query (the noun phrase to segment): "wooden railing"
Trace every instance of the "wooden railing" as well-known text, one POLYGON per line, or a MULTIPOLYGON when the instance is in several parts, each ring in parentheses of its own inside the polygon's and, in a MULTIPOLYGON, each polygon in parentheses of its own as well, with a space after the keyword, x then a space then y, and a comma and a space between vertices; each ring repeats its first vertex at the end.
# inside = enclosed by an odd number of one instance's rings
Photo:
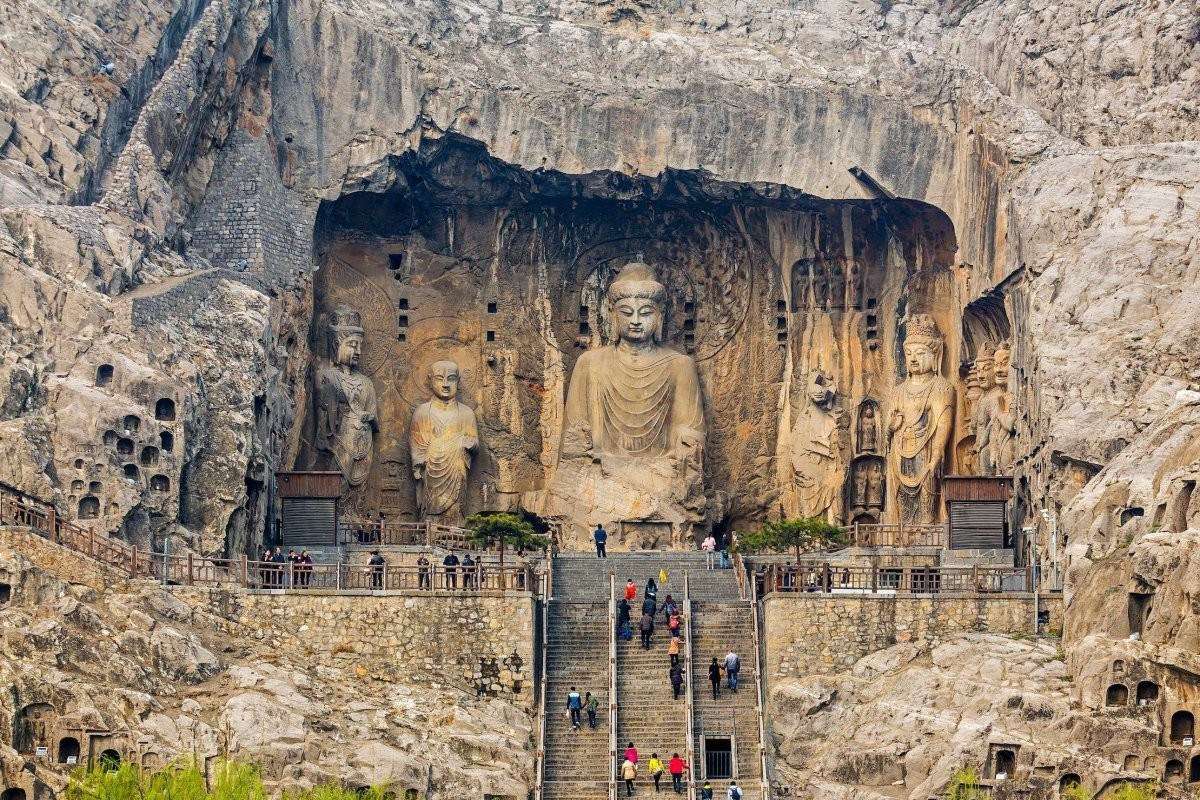
POLYGON ((855 524, 842 528, 847 540, 852 546, 865 547, 946 547, 948 526, 943 524, 908 525, 900 524, 855 524))
MULTIPOLYGON (((8 490, 0 489, 0 524, 30 529, 50 541, 125 572, 131 577, 146 578, 182 585, 221 586, 282 590, 424 590, 443 589, 463 591, 533 590, 533 571, 525 564, 504 567, 480 564, 469 567, 380 566, 336 564, 304 564, 251 561, 243 557, 233 559, 204 557, 190 553, 173 555, 135 548, 129 544, 60 518, 52 507, 37 500, 8 490)), ((437 529, 443 526, 434 526, 434 535, 443 535, 437 529)))
POLYGON ((972 594, 1026 593, 1032 591, 1032 577, 1026 568, 976 566, 955 568, 931 566, 926 567, 910 566, 905 567, 843 566, 827 562, 804 561, 797 563, 767 565, 762 575, 764 593, 775 591, 832 594, 872 594, 889 595, 949 593, 972 594))
POLYGON ((467 529, 428 522, 389 522, 382 520, 373 521, 344 518, 338 522, 339 543, 366 546, 410 546, 441 547, 447 549, 470 549, 473 545, 470 533, 467 529))

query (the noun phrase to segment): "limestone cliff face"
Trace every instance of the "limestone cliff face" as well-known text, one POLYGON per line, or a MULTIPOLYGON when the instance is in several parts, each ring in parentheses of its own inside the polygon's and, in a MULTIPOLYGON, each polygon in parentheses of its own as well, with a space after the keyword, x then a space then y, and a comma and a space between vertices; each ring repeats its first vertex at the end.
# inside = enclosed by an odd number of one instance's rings
MULTIPOLYGON (((204 5, 19 3, 2 11, 0 106, 0 478, 104 529, 156 545, 167 535, 202 553, 245 551, 263 535, 273 470, 290 467, 304 447, 314 323, 338 277, 379 313, 374 357, 389 366, 394 392, 380 401, 396 424, 376 454, 372 492, 403 507, 411 490, 395 447, 413 405, 424 352, 400 341, 405 302, 427 301, 429 340, 472 353, 465 384, 490 439, 474 501, 538 490, 555 463, 560 404, 579 336, 597 336, 603 322, 578 301, 600 278, 564 265, 582 247, 650 231, 681 280, 708 286, 693 324, 737 344, 700 371, 716 415, 708 485, 732 490, 704 510, 712 524, 748 524, 780 508, 779 467, 816 353, 833 353, 846 408, 882 396, 904 376, 895 363, 902 322, 912 311, 933 313, 947 340, 941 373, 951 379, 1005 338, 1011 346, 1018 511, 1048 552, 1054 515, 1068 559, 1067 653, 1074 676, 1098 675, 1100 654, 1133 647, 1176 677, 1172 691, 1189 697, 1196 676, 1158 646, 1189 631, 1190 393, 1200 380, 1193 316, 1198 214, 1197 21, 1188 3, 832 3, 805 4, 607 2, 295 2, 242 1, 204 5), (913 225, 873 237, 882 273, 877 351, 852 352, 872 328, 866 307, 843 329, 796 321, 792 269, 801 259, 837 254, 844 206, 876 221, 896 212, 847 170, 857 166, 915 210, 913 225), (495 286, 520 289, 496 310, 524 332, 518 345, 487 348, 487 311, 495 286), (1103 620, 1127 618, 1132 595, 1155 595, 1140 645, 1103 620), (777 263, 724 275, 739 241, 777 263)), ((857 440, 847 417, 834 440, 851 457, 857 440)), ((687 299, 679 295, 678 344, 686 345, 687 299)))

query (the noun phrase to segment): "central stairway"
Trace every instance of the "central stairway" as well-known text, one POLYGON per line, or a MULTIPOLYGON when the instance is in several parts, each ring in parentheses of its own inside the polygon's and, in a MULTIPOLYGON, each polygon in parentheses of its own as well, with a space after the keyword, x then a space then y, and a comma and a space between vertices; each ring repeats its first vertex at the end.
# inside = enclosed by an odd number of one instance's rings
MULTIPOLYGON (((685 570, 693 603, 692 636, 693 675, 684 675, 694 686, 694 757, 699 761, 703 734, 732 738, 736 752, 735 776, 747 800, 761 800, 761 770, 756 699, 753 604, 741 599, 735 570, 710 570, 704 553, 660 552, 613 553, 606 559, 580 554, 560 554, 554 558, 552 599, 548 611, 546 726, 543 795, 544 800, 603 800, 609 797, 609 781, 615 767, 609 752, 608 673, 610 572, 614 575, 618 600, 628 579, 633 579, 638 591, 630 615, 636 629, 646 582, 665 568, 669 580, 657 590, 659 607, 669 594, 683 607, 685 570), (714 654, 722 659, 732 645, 742 658, 741 691, 712 702, 706 667, 714 654), (574 732, 566 717, 566 695, 571 686, 601 696, 599 729, 591 731, 574 732)), ((687 757, 688 708, 684 694, 675 702, 671 697, 666 619, 657 614, 651 650, 642 650, 638 637, 616 643, 617 762, 631 740, 639 751, 638 794, 653 790, 646 764, 654 751, 667 763, 674 752, 687 757)), ((704 764, 691 764, 697 788, 704 778, 704 764)), ((713 780, 715 795, 723 798, 728 780, 713 780)), ((662 789, 670 795, 670 777, 664 774, 662 789)), ((625 796, 622 783, 618 795, 625 796)))

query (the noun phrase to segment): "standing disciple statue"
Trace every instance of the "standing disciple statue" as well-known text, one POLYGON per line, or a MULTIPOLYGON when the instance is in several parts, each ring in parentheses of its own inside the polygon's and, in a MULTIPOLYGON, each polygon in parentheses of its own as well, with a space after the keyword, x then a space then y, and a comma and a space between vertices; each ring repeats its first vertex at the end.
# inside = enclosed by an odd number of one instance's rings
POLYGON ((996 350, 993 360, 993 377, 996 394, 995 403, 991 410, 991 428, 989 436, 989 444, 991 452, 991 475, 1011 475, 1015 460, 1016 438, 1016 416, 1013 406, 1012 395, 1009 390, 1009 382, 1011 367, 1011 354, 1006 343, 1002 343, 996 350))
POLYGON ((889 497, 888 512, 891 517, 906 524, 934 523, 939 517, 938 497, 946 450, 952 432, 955 397, 953 385, 939 374, 942 354, 942 337, 933 317, 917 313, 907 324, 903 350, 908 376, 893 392, 888 428, 887 485, 889 497))
POLYGON ((371 379, 358 371, 364 332, 359 312, 346 306, 338 306, 329 314, 327 326, 328 359, 317 372, 314 468, 340 470, 351 490, 357 490, 365 484, 372 465, 375 433, 378 429, 376 393, 371 379))
POLYGON ((704 442, 704 415, 697 371, 693 358, 661 345, 665 289, 648 265, 636 262, 625 265, 607 291, 613 330, 612 344, 583 353, 575 364, 567 394, 562 452, 564 456, 588 454, 595 462, 610 456, 644 458, 668 456, 681 465, 700 466, 704 442))
POLYGON ((429 384, 434 397, 417 407, 413 415, 409 435, 412 467, 416 485, 417 512, 421 519, 450 524, 461 522, 463 491, 473 455, 479 444, 475 412, 457 400, 460 378, 458 365, 451 361, 438 361, 430 367, 429 384))

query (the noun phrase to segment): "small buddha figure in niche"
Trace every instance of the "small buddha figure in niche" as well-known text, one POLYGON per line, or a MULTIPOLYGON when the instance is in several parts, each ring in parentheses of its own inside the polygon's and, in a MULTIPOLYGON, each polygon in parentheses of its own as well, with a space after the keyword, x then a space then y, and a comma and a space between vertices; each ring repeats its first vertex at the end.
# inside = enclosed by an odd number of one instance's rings
POLYGON ((888 426, 887 485, 889 500, 887 510, 892 519, 908 524, 922 524, 936 522, 939 515, 938 498, 947 445, 952 432, 955 395, 953 385, 939 374, 942 354, 942 336, 933 318, 925 314, 915 314, 907 324, 903 350, 908 377, 893 390, 888 426))
POLYGON ((878 431, 875 404, 869 401, 864 401, 860 409, 859 418, 858 451, 864 453, 873 453, 878 451, 878 431))
POLYGON ((807 387, 806 408, 793 429, 791 439, 792 477, 795 495, 794 507, 787 511, 806 517, 818 516, 833 522, 840 512, 836 507, 841 481, 838 453, 838 416, 833 404, 837 393, 831 376, 817 369, 810 374, 807 387))
POLYGON ((479 444, 475 411, 457 400, 460 386, 459 366, 454 361, 437 361, 430 367, 429 384, 433 398, 417 407, 413 415, 409 433, 412 471, 416 482, 416 501, 419 519, 455 525, 462 520, 463 492, 474 454, 479 444))
POLYGON ((566 399, 562 453, 564 458, 587 456, 598 463, 613 457, 652 458, 670 456, 682 470, 700 470, 705 438, 703 406, 695 362, 691 357, 661 345, 665 290, 648 265, 635 261, 624 266, 606 293, 612 324, 611 344, 583 353, 574 366, 566 399))
POLYGON ((378 429, 376 395, 372 380, 358 371, 364 332, 359 312, 346 306, 337 306, 329 315, 327 321, 327 359, 317 371, 316 380, 315 459, 313 468, 340 470, 351 491, 362 487, 369 475, 373 460, 374 436, 378 429))

